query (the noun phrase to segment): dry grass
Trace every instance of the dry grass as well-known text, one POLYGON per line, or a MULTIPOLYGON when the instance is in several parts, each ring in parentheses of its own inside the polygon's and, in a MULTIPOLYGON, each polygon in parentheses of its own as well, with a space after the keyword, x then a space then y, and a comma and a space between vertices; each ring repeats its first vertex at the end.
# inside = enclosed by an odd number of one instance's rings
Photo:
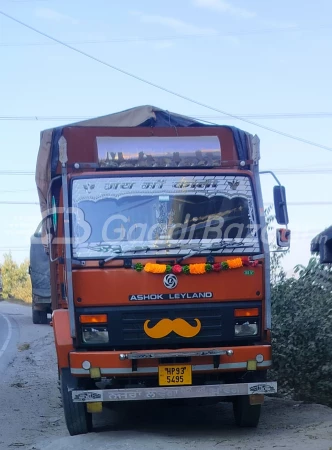
POLYGON ((18 348, 19 351, 25 351, 29 349, 30 349, 30 344, 28 343, 24 343, 18 346, 18 348))

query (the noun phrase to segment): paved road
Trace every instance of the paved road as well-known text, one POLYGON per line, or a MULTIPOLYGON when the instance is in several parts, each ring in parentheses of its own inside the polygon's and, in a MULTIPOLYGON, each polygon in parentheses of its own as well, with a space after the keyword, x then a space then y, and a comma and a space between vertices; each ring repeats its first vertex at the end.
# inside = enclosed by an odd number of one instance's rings
POLYGON ((121 412, 107 410, 100 416, 95 418, 95 431, 88 435, 70 437, 65 425, 58 384, 55 353, 52 328, 48 325, 32 325, 31 308, 0 302, 0 347, 4 350, 0 358, 3 371, 0 375, 0 450, 10 450, 14 448, 21 448, 25 450, 118 450, 216 450, 273 450, 329 450, 332 445, 332 409, 319 405, 311 405, 277 399, 268 399, 264 405, 259 428, 252 430, 239 429, 235 427, 230 404, 221 404, 216 407, 176 406, 155 403, 130 405, 121 412), (11 323, 12 333, 10 337, 10 327, 7 320, 11 323))
POLYGON ((10 342, 12 334, 12 326, 9 320, 5 315, 1 314, 0 317, 0 359, 6 350, 10 342))
POLYGON ((16 352, 16 344, 18 340, 19 334, 19 328, 15 319, 15 314, 22 314, 26 312, 26 308, 23 306, 23 312, 19 312, 17 308, 12 306, 5 303, 2 303, 0 307, 0 374, 4 373, 7 369, 8 365, 14 356, 16 352))

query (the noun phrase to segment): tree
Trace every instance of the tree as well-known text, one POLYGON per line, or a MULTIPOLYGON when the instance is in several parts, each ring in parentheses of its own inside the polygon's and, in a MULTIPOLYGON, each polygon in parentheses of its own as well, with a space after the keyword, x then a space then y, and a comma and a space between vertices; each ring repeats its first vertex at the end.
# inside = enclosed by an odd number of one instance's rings
MULTIPOLYGON (((270 379, 278 380, 278 390, 281 395, 287 395, 295 399, 316 402, 332 406, 332 265, 323 265, 319 263, 318 257, 311 258, 306 266, 298 264, 294 269, 295 276, 287 278, 282 265, 282 260, 286 253, 273 252, 276 248, 275 243, 271 242, 270 246, 271 266, 271 278, 272 336, 273 367, 269 374, 270 379)), ((274 218, 271 214, 271 210, 265 210, 269 232, 273 230, 274 218)))
POLYGON ((272 285, 272 342, 274 366, 271 375, 278 380, 281 393, 288 394, 296 399, 316 402, 332 406, 332 269, 332 265, 320 265, 317 257, 310 259, 307 266, 300 265, 295 268, 299 278, 281 279, 272 285))
POLYGON ((31 282, 30 277, 28 273, 29 265, 29 261, 27 260, 18 265, 13 259, 11 254, 4 254, 4 262, 1 267, 2 274, 3 288, 2 296, 6 299, 14 298, 23 300, 23 301, 31 303, 32 300, 31 295, 31 282))

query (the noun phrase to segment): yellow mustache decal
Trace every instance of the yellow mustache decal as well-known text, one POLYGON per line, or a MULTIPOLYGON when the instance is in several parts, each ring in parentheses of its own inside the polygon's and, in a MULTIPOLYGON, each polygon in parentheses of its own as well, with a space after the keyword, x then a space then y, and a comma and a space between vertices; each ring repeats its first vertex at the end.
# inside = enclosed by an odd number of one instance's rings
POLYGON ((198 319, 194 319, 196 323, 196 326, 191 326, 188 322, 183 319, 179 318, 172 320, 166 318, 159 321, 154 327, 151 328, 147 327, 151 320, 146 320, 144 324, 144 330, 147 335, 151 338, 156 339, 165 337, 173 331, 177 334, 182 337, 189 338, 193 337, 197 335, 201 329, 201 323, 198 319))

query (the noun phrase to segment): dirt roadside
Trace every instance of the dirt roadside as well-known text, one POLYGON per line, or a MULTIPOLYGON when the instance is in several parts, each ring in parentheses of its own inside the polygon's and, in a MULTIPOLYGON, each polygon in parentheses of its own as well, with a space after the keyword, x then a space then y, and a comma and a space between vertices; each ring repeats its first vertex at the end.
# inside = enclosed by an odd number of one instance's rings
POLYGON ((55 360, 55 352, 53 346, 52 328, 47 325, 33 325, 31 318, 31 306, 25 306, 18 304, 10 304, 6 302, 0 302, 0 313, 6 315, 16 333, 14 340, 15 349, 6 371, 1 374, 0 383, 0 449, 27 448, 46 436, 59 436, 60 422, 62 426, 62 435, 65 435, 66 430, 62 415, 62 410, 59 393, 57 389, 57 378, 55 360))
POLYGON ((65 426, 58 387, 52 328, 46 325, 32 325, 30 308, 19 305, 10 305, 0 301, 0 313, 5 314, 17 329, 16 355, 0 380, 0 450, 8 450, 19 448, 34 450, 42 450, 101 449, 169 450, 194 448, 201 449, 241 449, 252 450, 257 449, 328 450, 332 449, 332 409, 319 405, 314 405, 276 399, 267 399, 263 408, 260 426, 254 430, 239 429, 234 426, 230 405, 221 404, 216 407, 163 407, 155 404, 135 405, 126 408, 124 415, 106 410, 98 419, 96 432, 82 436, 70 437, 65 426))

